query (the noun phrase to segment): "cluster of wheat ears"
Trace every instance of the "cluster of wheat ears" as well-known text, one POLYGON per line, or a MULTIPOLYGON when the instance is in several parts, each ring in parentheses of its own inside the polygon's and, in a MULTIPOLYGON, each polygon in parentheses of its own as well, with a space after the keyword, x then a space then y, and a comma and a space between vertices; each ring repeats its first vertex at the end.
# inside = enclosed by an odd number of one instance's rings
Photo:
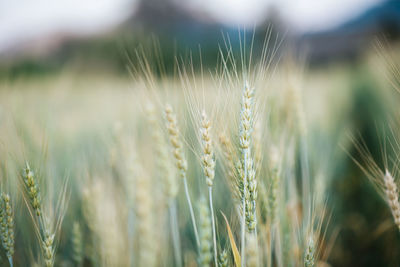
MULTIPOLYGON (((310 267, 326 263, 334 238, 328 229, 330 215, 327 193, 329 171, 315 167, 323 164, 325 151, 312 151, 300 79, 298 73, 274 74, 274 48, 270 54, 264 48, 260 54, 244 53, 237 59, 229 48, 226 53, 221 52, 220 64, 215 71, 205 74, 202 69, 195 71, 191 63, 177 63, 176 72, 177 79, 156 76, 145 57, 138 56, 131 70, 136 82, 132 102, 137 112, 129 115, 130 124, 115 123, 111 140, 107 146, 107 159, 103 165, 89 166, 85 160, 76 160, 77 175, 61 183, 57 197, 49 198, 48 179, 40 179, 28 162, 20 173, 19 185, 15 195, 6 193, 8 186, 3 182, 0 204, 1 243, 10 266, 19 261, 13 251, 24 244, 15 243, 15 232, 19 228, 13 217, 29 218, 37 239, 37 254, 33 248, 31 252, 32 261, 41 266, 59 266, 66 261, 65 254, 77 266, 300 266, 310 267), (29 214, 13 211, 14 204, 21 200, 29 214), (57 254, 62 248, 68 250, 58 259, 57 254), (315 162, 311 162, 311 154, 317 154, 315 162), (74 209, 70 212, 68 203, 74 203, 74 209), (62 224, 65 214, 69 224, 62 224)), ((355 142, 367 163, 359 163, 387 200, 396 224, 400 228, 400 207, 397 182, 387 168, 382 172, 362 144, 355 142)))

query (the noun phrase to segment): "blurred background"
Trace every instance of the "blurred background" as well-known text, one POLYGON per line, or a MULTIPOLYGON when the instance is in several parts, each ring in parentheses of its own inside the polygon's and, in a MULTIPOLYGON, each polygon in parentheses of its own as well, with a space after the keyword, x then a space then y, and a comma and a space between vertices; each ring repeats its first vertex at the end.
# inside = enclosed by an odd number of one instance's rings
MULTIPOLYGON (((336 109, 341 109, 348 125, 363 137, 374 155, 379 156, 380 143, 375 123, 383 121, 387 113, 397 105, 388 106, 388 91, 392 91, 385 75, 380 72, 383 68, 379 51, 373 48, 376 39, 381 39, 395 51, 399 51, 400 25, 400 1, 392 0, 225 0, 53 0, 0 0, 0 73, 1 115, 9 113, 18 118, 22 108, 38 113, 49 136, 58 131, 63 133, 61 140, 68 135, 78 135, 70 125, 75 117, 48 115, 48 111, 85 113, 83 108, 95 104, 111 113, 114 107, 109 104, 111 94, 119 102, 126 102, 124 91, 132 87, 127 65, 132 64, 134 52, 157 43, 168 75, 173 73, 176 55, 186 56, 199 53, 200 46, 203 66, 212 68, 216 64, 220 47, 224 47, 225 38, 228 34, 233 51, 239 51, 239 28, 244 30, 248 36, 255 35, 254 47, 261 47, 268 29, 272 30, 272 39, 282 41, 276 59, 290 52, 295 58, 303 58, 305 63, 304 88, 334 95, 345 95, 336 109), (48 120, 62 121, 62 127, 58 130, 56 123, 52 124, 48 120), (71 89, 78 91, 73 97, 64 92, 71 89), (102 92, 103 98, 98 98, 97 92, 102 92)), ((400 266, 400 240, 398 230, 393 226, 390 211, 359 169, 348 156, 343 156, 334 166, 332 183, 330 187, 333 212, 332 222, 339 230, 328 261, 333 266, 400 266)), ((89 132, 99 130, 101 123, 97 111, 92 114, 84 114, 89 118, 81 122, 81 139, 55 147, 55 151, 71 144, 68 154, 55 154, 60 160, 72 155, 73 149, 86 142, 90 147, 93 142, 89 132)), ((306 107, 318 105, 317 98, 306 98, 306 107)), ((347 150, 351 152, 355 149, 350 144, 347 150)), ((113 116, 101 118, 112 121, 113 116)), ((63 170, 72 166, 64 165, 63 170)))
POLYGON ((222 33, 229 34, 233 47, 237 48, 238 27, 244 27, 250 32, 256 31, 256 44, 262 42, 268 27, 272 27, 273 31, 280 34, 279 38, 290 43, 293 49, 307 55, 308 62, 319 64, 327 64, 341 60, 356 61, 370 45, 373 38, 384 36, 392 42, 398 39, 400 28, 400 12, 399 1, 371 0, 326 0, 317 2, 309 0, 294 1, 260 0, 209 0, 205 1, 193 0, 116 0, 58 1, 42 0, 33 2, 28 0, 7 1, 0 0, 0 72, 2 76, 12 76, 22 74, 57 72, 68 64, 85 69, 101 68, 119 73, 127 63, 126 52, 131 50, 155 37, 161 44, 166 63, 174 60, 173 54, 182 54, 189 49, 196 51, 201 44, 205 64, 212 64, 219 45, 223 44, 222 33))

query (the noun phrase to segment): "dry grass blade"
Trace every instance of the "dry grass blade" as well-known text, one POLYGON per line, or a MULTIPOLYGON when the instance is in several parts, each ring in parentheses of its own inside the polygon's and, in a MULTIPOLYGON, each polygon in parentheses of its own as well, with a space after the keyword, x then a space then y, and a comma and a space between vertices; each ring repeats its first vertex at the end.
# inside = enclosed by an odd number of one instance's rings
POLYGON ((226 224, 227 232, 228 230, 228 235, 234 258, 235 266, 237 267, 241 267, 241 258, 240 253, 236 245, 236 243, 231 229, 228 221, 224 213, 222 211, 221 213, 224 218, 226 224))

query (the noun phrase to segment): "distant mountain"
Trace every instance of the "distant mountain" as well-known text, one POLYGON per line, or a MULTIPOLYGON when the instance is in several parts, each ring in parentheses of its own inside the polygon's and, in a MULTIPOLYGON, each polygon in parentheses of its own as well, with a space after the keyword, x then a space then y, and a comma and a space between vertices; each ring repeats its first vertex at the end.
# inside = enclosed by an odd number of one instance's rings
POLYGON ((308 58, 311 62, 325 62, 335 60, 351 60, 357 58, 364 49, 370 46, 374 38, 384 37, 388 40, 397 40, 400 36, 400 1, 390 0, 371 8, 358 16, 343 24, 337 27, 327 31, 306 34, 300 37, 297 42, 299 50, 306 51, 308 58))
POLYGON ((191 45, 197 46, 199 44, 205 45, 215 43, 216 39, 221 40, 222 36, 221 32, 227 32, 231 35, 237 35, 237 30, 230 28, 219 23, 210 16, 204 13, 199 13, 199 10, 193 10, 179 2, 171 0, 141 0, 139 5, 135 13, 122 27, 136 33, 141 30, 148 35, 153 33, 159 37, 178 41, 180 44, 192 46, 191 45))
MULTIPOLYGON (((152 34, 159 40, 161 49, 166 58, 173 66, 176 54, 187 56, 189 50, 197 51, 200 44, 203 62, 213 64, 217 59, 219 45, 223 47, 224 43, 222 33, 229 35, 233 51, 239 50, 239 42, 238 29, 222 25, 208 15, 174 0, 141 0, 130 18, 121 24, 94 34, 81 36, 74 33, 59 32, 48 36, 39 36, 22 44, 15 45, 0 55, 0 66, 7 70, 14 65, 25 65, 25 61, 30 61, 36 64, 40 63, 45 67, 57 68, 70 61, 75 61, 100 67, 105 61, 107 66, 116 66, 120 69, 124 68, 127 60, 125 51, 136 48, 140 43, 144 46, 151 46, 149 40, 152 34)), ((369 9, 358 16, 339 26, 326 31, 310 33, 299 36, 295 31, 285 35, 285 42, 292 44, 301 53, 307 53, 310 63, 327 63, 337 60, 350 60, 357 59, 372 42, 373 38, 383 36, 390 40, 397 40, 400 36, 400 0, 389 0, 369 9)), ((278 11, 272 8, 265 16, 265 23, 256 29, 254 45, 258 48, 262 45, 266 33, 265 28, 271 25, 275 33, 280 36, 290 28, 280 16, 278 11)), ((249 29, 248 42, 252 33, 249 29)))

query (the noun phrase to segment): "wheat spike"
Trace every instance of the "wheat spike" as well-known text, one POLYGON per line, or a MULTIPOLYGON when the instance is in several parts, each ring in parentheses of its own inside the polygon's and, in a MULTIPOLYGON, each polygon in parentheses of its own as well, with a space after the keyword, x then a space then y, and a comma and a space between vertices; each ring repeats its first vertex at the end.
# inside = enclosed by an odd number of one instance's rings
POLYGON ((0 220, 1 241, 7 257, 11 266, 13 266, 13 259, 12 259, 14 252, 14 225, 13 214, 11 205, 10 201, 10 197, 8 194, 2 193, 1 196, 0 220))
POLYGON ((229 262, 228 253, 226 249, 222 250, 222 251, 219 256, 219 265, 217 266, 222 267, 227 267, 229 266, 229 262))
POLYGON ((214 151, 212 141, 210 134, 211 124, 205 112, 203 110, 202 115, 200 133, 201 136, 203 152, 202 161, 204 172, 206 178, 206 182, 207 186, 211 187, 213 184, 213 182, 215 174, 215 166, 214 151))
POLYGON ((24 180, 27 192, 30 202, 31 205, 34 211, 38 217, 41 215, 41 205, 40 192, 38 187, 37 182, 35 179, 33 171, 32 172, 28 163, 26 163, 26 167, 24 173, 24 180))
POLYGON ((53 246, 54 238, 55 235, 50 233, 49 231, 46 231, 43 242, 42 241, 42 246, 44 261, 46 267, 52 267, 54 263, 54 250, 53 246))
POLYGON ((203 152, 202 161, 204 172, 206 179, 206 183, 209 189, 209 202, 211 214, 212 228, 213 241, 214 255, 214 263, 217 267, 217 262, 218 257, 216 243, 216 237, 215 222, 213 205, 212 190, 213 182, 215 174, 215 165, 214 152, 213 145, 210 132, 211 124, 204 110, 202 114, 200 133, 201 136, 203 152))
POLYGON ((395 223, 400 230, 400 204, 398 198, 398 189, 393 177, 387 169, 384 176, 385 191, 387 199, 387 201, 391 210, 395 223))
POLYGON ((201 198, 199 204, 200 232, 200 236, 199 265, 203 267, 210 266, 212 258, 211 248, 212 246, 212 236, 211 221, 210 212, 205 198, 201 198))
POLYGON ((171 144, 173 148, 173 154, 175 158, 177 167, 180 172, 180 176, 185 179, 186 175, 187 167, 187 163, 185 157, 182 143, 180 139, 180 134, 179 129, 177 123, 176 115, 174 114, 171 106, 170 105, 166 105, 165 111, 165 115, 167 122, 167 127, 171 144))
POLYGON ((254 101, 253 99, 254 89, 249 86, 246 81, 242 97, 242 104, 240 116, 239 135, 239 143, 242 157, 241 159, 241 163, 243 170, 243 176, 241 177, 243 185, 242 204, 242 217, 241 242, 242 246, 241 250, 242 258, 242 266, 245 266, 246 261, 245 258, 245 241, 246 243, 245 234, 246 227, 249 232, 255 231, 256 226, 256 217, 255 213, 256 209, 256 205, 255 200, 257 196, 257 183, 255 179, 255 174, 253 160, 251 154, 251 137, 253 129, 253 109, 254 101))
POLYGON ((77 266, 81 266, 83 262, 83 258, 84 254, 83 249, 83 241, 81 228, 79 223, 78 222, 74 222, 72 230, 72 235, 73 255, 73 259, 75 262, 77 266))
POLYGON ((315 262, 315 252, 314 241, 312 237, 310 235, 305 253, 304 259, 304 263, 305 267, 313 267, 315 262))

